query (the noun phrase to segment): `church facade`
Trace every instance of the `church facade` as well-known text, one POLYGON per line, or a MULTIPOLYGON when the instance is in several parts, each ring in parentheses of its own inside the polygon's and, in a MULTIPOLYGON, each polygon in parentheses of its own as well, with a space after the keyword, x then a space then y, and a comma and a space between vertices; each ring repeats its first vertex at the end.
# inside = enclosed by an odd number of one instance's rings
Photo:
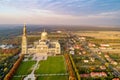
POLYGON ((27 37, 26 31, 26 26, 24 26, 23 31, 23 37, 26 37, 26 38, 22 38, 22 53, 24 54, 28 53, 26 54, 36 54, 38 56, 45 56, 52 55, 56 55, 61 53, 61 49, 60 44, 57 40, 49 40, 48 37, 48 33, 44 30, 41 34, 41 39, 37 41, 34 42, 32 47, 27 47, 27 37), (24 35, 25 33, 26 35, 24 35), (25 50, 27 51, 24 51, 25 50))

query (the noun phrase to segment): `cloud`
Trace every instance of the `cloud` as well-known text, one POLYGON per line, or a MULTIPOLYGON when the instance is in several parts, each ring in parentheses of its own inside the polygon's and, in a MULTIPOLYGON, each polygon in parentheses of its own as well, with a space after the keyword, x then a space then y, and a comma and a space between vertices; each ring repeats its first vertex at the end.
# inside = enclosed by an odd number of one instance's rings
MULTIPOLYGON (((120 14, 120 1, 118 0, 0 0, 0 21, 5 22, 5 21, 10 23, 11 19, 14 21, 15 20, 19 22, 17 23, 22 23, 25 19, 25 22, 32 23, 41 24, 39 23, 43 23, 54 24, 52 23, 59 24, 95 24, 118 24, 120 23, 116 23, 120 20, 119 18, 120 14)), ((13 23, 12 21, 11 23, 13 23)))
POLYGON ((87 17, 100 19, 107 19, 120 18, 117 16, 120 16, 119 12, 120 14, 120 11, 113 11, 111 12, 104 12, 92 15, 85 16, 87 17))
POLYGON ((31 8, 34 9, 47 10, 52 11, 56 13, 64 14, 77 15, 82 15, 97 14, 103 12, 115 11, 120 9, 120 1, 118 0, 98 0, 100 1, 96 0, 0 0, 0 5, 3 6, 13 7, 24 10, 29 10, 30 12, 31 8))

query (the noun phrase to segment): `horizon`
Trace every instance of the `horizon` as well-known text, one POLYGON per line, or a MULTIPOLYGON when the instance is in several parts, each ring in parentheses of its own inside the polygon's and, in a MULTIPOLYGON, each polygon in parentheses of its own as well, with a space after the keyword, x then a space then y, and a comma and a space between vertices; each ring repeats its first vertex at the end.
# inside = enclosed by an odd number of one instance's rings
MULTIPOLYGON (((71 24, 73 25, 69 24, 25 24, 27 27, 32 27, 30 26, 39 27, 44 27, 42 26, 47 27, 61 27, 59 26, 64 27, 77 27, 75 28, 79 27, 83 28, 81 27, 90 27, 93 28, 91 27, 102 28, 120 28, 120 25, 113 25, 115 26, 111 25, 108 26, 108 25, 103 26, 99 25, 81 25, 71 24)), ((0 27, 10 27, 11 26, 16 27, 20 26, 18 27, 23 27, 24 25, 24 23, 22 24, 0 24, 0 27)))
MULTIPOLYGON (((58 26, 71 27, 95 27, 98 28, 96 27, 103 28, 119 28, 120 26, 120 25, 113 25, 115 26, 111 25, 108 26, 104 25, 106 26, 96 25, 83 25, 69 24, 25 24, 25 25, 29 27, 32 26, 41 26, 39 27, 44 26, 45 27, 46 25, 46 27, 50 26, 53 27, 57 26, 60 27, 58 26)), ((2 26, 12 26, 16 27, 19 26, 23 27, 24 25, 24 23, 22 24, 0 24, 0 28, 2 26)))
POLYGON ((64 0, 27 0, 1 0, 0 3, 0 24, 23 24, 25 21, 27 24, 36 25, 64 25, 87 26, 91 25, 89 26, 111 27, 119 27, 120 25, 119 20, 120 22, 120 17, 119 19, 120 13, 120 0, 105 0, 107 1, 101 0, 89 0, 91 1, 85 0, 72 0, 68 1, 64 0))

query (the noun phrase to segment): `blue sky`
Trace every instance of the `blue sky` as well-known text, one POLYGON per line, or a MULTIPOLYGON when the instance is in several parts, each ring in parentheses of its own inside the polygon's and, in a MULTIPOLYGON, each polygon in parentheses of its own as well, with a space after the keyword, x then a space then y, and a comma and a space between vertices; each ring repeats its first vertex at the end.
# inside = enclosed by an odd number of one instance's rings
POLYGON ((119 26, 120 24, 120 0, 0 0, 0 24, 21 24, 25 23, 30 24, 55 24, 80 25, 89 25, 106 26, 119 26))

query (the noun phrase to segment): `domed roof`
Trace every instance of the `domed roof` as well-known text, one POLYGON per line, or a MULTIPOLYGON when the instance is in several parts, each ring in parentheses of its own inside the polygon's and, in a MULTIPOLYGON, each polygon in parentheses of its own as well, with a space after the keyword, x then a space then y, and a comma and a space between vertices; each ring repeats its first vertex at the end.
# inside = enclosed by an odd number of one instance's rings
POLYGON ((43 32, 42 31, 41 36, 46 36, 47 34, 47 32, 43 32))
POLYGON ((48 33, 44 30, 45 31, 41 33, 41 40, 47 40, 47 35, 48 33))

